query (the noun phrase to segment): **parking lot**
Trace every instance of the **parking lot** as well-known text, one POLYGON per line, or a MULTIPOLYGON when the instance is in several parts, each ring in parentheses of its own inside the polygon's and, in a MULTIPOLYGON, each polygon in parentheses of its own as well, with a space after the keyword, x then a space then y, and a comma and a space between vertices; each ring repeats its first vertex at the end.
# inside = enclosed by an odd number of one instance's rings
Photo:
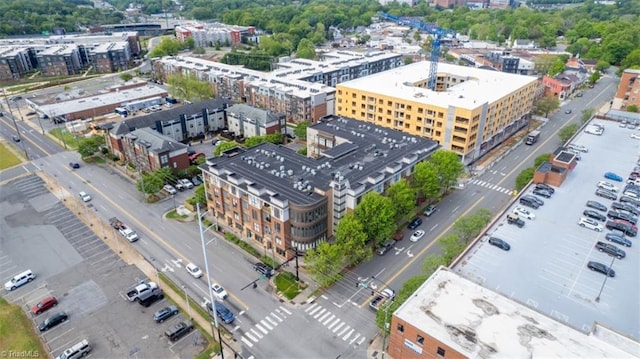
POLYGON ((590 152, 581 154, 581 159, 576 167, 550 198, 543 198, 545 204, 537 209, 526 208, 535 214, 535 220, 524 219, 526 223, 523 228, 507 224, 506 217, 519 203, 512 205, 496 224, 488 230, 486 237, 461 260, 455 269, 467 277, 582 331, 589 332, 595 321, 636 339, 640 339, 640 292, 638 286, 640 282, 640 245, 638 237, 626 237, 634 244, 630 247, 617 246, 626 252, 626 258, 618 259, 601 252, 594 248, 597 241, 609 242, 603 239, 608 232, 607 228, 600 232, 581 227, 577 223, 586 207, 586 200, 595 200, 610 208, 613 201, 595 196, 596 185, 607 171, 615 172, 624 178, 625 182, 615 182, 619 188, 624 187, 627 178, 638 160, 640 141, 629 136, 638 131, 619 127, 615 122, 595 121, 605 126, 605 132, 600 136, 581 132, 573 142, 587 147, 590 152), (615 277, 611 278, 587 268, 588 261, 597 261, 615 269, 615 277), (507 252, 486 242, 491 236, 506 240, 512 247, 507 252))
MULTIPOLYGON (((27 269, 31 270, 37 275, 33 281, 13 291, 3 290, 3 295, 8 301, 20 305, 28 314, 31 307, 43 298, 54 295, 58 301, 58 306, 36 316, 29 315, 36 327, 51 315, 63 311, 69 315, 67 321, 41 334, 48 350, 55 356, 83 339, 87 339, 93 348, 91 356, 97 358, 129 357, 150 358, 182 357, 191 358, 198 354, 205 344, 205 339, 195 331, 172 344, 164 335, 164 331, 184 317, 180 314, 161 324, 154 323, 153 313, 169 303, 165 298, 147 308, 124 299, 122 295, 130 286, 144 279, 140 270, 125 263, 65 206, 48 189, 39 177, 33 175, 14 180, 3 186, 0 195, 2 245, 0 249, 0 277, 5 281, 15 274, 27 269)), ((92 210, 89 202, 85 210, 92 210)))

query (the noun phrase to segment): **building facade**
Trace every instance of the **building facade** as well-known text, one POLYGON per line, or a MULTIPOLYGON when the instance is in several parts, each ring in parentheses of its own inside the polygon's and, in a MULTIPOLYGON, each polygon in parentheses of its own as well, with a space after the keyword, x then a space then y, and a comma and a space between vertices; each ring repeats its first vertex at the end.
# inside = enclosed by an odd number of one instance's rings
POLYGON ((148 173, 163 168, 170 168, 177 171, 186 169, 191 165, 187 153, 187 145, 174 141, 170 138, 148 128, 141 128, 133 131, 123 136, 120 141, 122 147, 123 161, 133 163, 139 171, 148 173))
POLYGON ((626 109, 633 104, 640 109, 640 70, 636 69, 626 69, 622 73, 615 96, 616 99, 621 101, 621 108, 626 109))
POLYGON ((459 154, 465 163, 471 163, 502 142, 526 124, 531 111, 538 86, 537 78, 447 64, 438 64, 436 91, 426 90, 430 63, 419 62, 393 70, 336 85, 336 115, 354 118, 365 123, 378 125, 436 141, 442 146, 459 154))
POLYGON ((244 240, 280 258, 285 258, 288 250, 293 248, 303 251, 314 248, 321 242, 331 238, 339 221, 348 211, 353 210, 361 198, 370 191, 382 192, 392 184, 411 175, 416 164, 427 159, 439 147, 435 142, 376 126, 363 124, 354 120, 330 116, 309 127, 307 134, 307 149, 309 156, 303 156, 283 146, 265 143, 246 149, 235 148, 223 153, 220 157, 208 158, 202 168, 207 196, 207 206, 219 225, 235 233, 244 240))
POLYGON ((257 136, 262 136, 277 133, 286 133, 286 120, 284 115, 280 114, 274 114, 268 111, 241 104, 236 104, 226 108, 227 122, 227 129, 236 135, 240 135, 246 138, 257 136))
POLYGON ((211 47, 216 46, 216 44, 233 46, 245 43, 250 39, 254 39, 256 34, 255 27, 251 26, 247 27, 217 23, 199 23, 192 22, 181 25, 175 27, 176 35, 177 39, 183 42, 188 38, 193 38, 196 46, 203 47, 211 47))
POLYGON ((30 48, 7 46, 0 46, 0 80, 18 80, 27 73, 34 70, 37 63, 34 50, 30 48))

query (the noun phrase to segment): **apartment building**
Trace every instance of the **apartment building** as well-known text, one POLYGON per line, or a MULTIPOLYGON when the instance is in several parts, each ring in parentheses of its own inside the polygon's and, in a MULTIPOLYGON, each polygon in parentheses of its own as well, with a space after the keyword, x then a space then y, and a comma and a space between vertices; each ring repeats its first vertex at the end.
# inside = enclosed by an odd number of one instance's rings
POLYGON ((246 138, 257 136, 263 136, 268 134, 281 133, 286 133, 286 123, 285 116, 281 114, 276 114, 257 108, 242 104, 236 104, 226 108, 227 124, 227 129, 236 135, 240 135, 246 138))
POLYGON ((89 55, 90 63, 98 73, 109 73, 124 70, 129 68, 130 63, 132 56, 128 42, 121 41, 121 42, 104 43, 91 49, 89 55))
POLYGON ((78 46, 74 44, 69 44, 67 45, 61 45, 47 46, 42 50, 37 52, 36 57, 39 69, 44 76, 66 76, 80 73, 83 66, 80 56, 80 52, 78 46))
POLYGON ((34 70, 37 65, 34 49, 29 48, 10 46, 0 46, 0 80, 18 80, 27 73, 34 70))
POLYGON ((625 110, 629 106, 634 105, 640 108, 640 69, 625 69, 622 74, 619 82, 615 97, 616 101, 621 101, 621 108, 625 110))
POLYGON ((270 73, 265 73, 244 68, 191 57, 164 57, 154 61, 155 78, 165 82, 170 75, 178 73, 194 73, 199 80, 210 82, 213 87, 217 97, 227 98, 272 112, 284 114, 288 122, 310 121, 314 122, 324 116, 333 114, 334 105, 335 89, 327 86, 294 79, 280 78, 270 73))
POLYGON ((471 163, 508 138, 519 129, 526 126, 538 87, 537 79, 532 77, 440 63, 437 68, 436 91, 428 90, 427 86, 430 62, 420 62, 339 84, 336 88, 336 115, 350 117, 369 124, 373 124, 434 140, 443 147, 459 154, 465 163, 471 163))
POLYGON ((121 141, 124 156, 123 160, 135 164, 137 169, 143 172, 151 172, 161 168, 170 168, 174 170, 182 170, 187 169, 190 165, 187 152, 187 145, 180 143, 149 128, 141 128, 132 131, 122 137, 121 141))
POLYGON ((201 167, 206 188, 208 209, 214 216, 217 223, 249 243, 280 258, 285 258, 288 250, 292 248, 305 251, 332 237, 338 223, 347 212, 353 210, 361 198, 370 191, 382 192, 392 184, 411 175, 416 164, 427 159, 439 147, 435 142, 386 128, 336 116, 327 116, 308 128, 307 135, 307 156, 301 155, 287 147, 265 143, 246 149, 237 148, 226 151, 219 157, 209 158, 201 167))
POLYGON ((247 40, 253 40, 256 33, 254 26, 247 27, 217 23, 204 23, 188 22, 188 23, 176 26, 175 29, 177 39, 183 42, 189 37, 193 38, 196 45, 202 47, 215 46, 217 42, 222 45, 228 44, 232 46, 247 42, 247 40))
POLYGON ((441 267, 424 283, 392 314, 387 353, 391 358, 403 359, 424 358, 443 358, 447 359, 488 357, 496 358, 635 358, 633 351, 637 352, 637 344, 631 344, 631 340, 597 323, 586 334, 570 327, 558 319, 546 315, 461 276, 450 269, 441 267))

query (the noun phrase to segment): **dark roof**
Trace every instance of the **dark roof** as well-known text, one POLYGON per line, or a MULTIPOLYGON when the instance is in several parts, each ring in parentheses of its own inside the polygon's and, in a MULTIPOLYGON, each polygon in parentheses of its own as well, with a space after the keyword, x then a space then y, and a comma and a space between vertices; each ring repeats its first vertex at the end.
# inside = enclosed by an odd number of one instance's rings
POLYGON ((181 143, 174 140, 174 139, 161 134, 149 128, 141 128, 135 130, 125 136, 130 138, 134 138, 136 143, 146 144, 149 152, 160 153, 173 151, 187 148, 187 145, 181 143))
POLYGON ((187 104, 170 109, 166 109, 143 116, 124 120, 114 125, 111 133, 117 136, 124 135, 136 129, 145 128, 150 128, 155 129, 155 125, 157 121, 169 121, 179 119, 180 115, 184 115, 188 117, 193 114, 200 114, 203 109, 214 110, 224 108, 225 105, 231 105, 233 102, 223 99, 210 99, 191 104, 187 104))

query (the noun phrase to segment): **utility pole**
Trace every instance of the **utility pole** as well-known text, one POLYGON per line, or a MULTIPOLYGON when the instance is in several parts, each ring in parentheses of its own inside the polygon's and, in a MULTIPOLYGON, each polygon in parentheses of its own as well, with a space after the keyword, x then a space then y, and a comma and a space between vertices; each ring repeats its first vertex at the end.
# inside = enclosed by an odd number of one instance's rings
POLYGON ((29 160, 29 157, 25 147, 24 143, 21 138, 20 132, 16 121, 9 101, 5 90, 1 90, 3 91, 4 98, 10 113, 10 116, 14 125, 17 135, 18 138, 22 144, 23 149, 26 159, 29 160))

